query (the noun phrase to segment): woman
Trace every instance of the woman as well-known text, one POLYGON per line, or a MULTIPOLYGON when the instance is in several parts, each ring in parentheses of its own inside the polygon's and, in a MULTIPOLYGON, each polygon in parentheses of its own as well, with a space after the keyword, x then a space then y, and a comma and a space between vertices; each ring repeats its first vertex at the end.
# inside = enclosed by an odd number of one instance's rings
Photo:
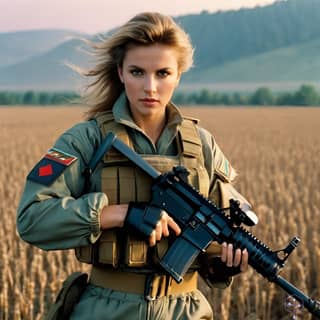
POLYGON ((165 172, 171 170, 174 165, 183 165, 190 171, 189 182, 214 201, 219 202, 221 195, 220 184, 231 182, 235 176, 234 171, 209 132, 198 126, 197 121, 185 118, 170 100, 183 72, 187 71, 192 65, 193 50, 188 36, 170 17, 157 13, 143 13, 134 17, 119 29, 109 38, 95 45, 98 61, 96 67, 85 74, 94 79, 89 87, 87 101, 90 105, 88 120, 73 127, 60 137, 54 146, 29 174, 18 211, 17 223, 20 236, 26 241, 45 250, 76 248, 76 256, 80 261, 92 264, 89 283, 72 312, 70 319, 213 319, 213 314, 209 304, 197 288, 198 270, 208 283, 217 286, 227 286, 233 274, 247 270, 248 252, 237 249, 234 254, 232 245, 223 244, 222 249, 218 248, 219 262, 204 255, 193 264, 182 283, 178 284, 160 268, 158 263, 169 244, 168 238, 178 236, 181 231, 179 225, 165 212, 149 206, 151 180, 123 157, 112 150, 105 155, 103 161, 90 176, 82 174, 107 133, 111 131, 160 171, 165 172), (155 212, 155 220, 147 230, 143 224, 137 225, 135 219, 137 212, 146 213, 150 211, 155 212))

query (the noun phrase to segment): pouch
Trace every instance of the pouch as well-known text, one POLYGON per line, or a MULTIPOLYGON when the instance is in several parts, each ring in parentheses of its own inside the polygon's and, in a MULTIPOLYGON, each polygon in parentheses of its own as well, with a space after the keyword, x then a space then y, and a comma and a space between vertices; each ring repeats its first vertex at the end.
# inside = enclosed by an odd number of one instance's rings
POLYGON ((69 319, 74 307, 78 302, 87 285, 88 274, 79 272, 75 272, 70 275, 63 283, 61 290, 59 292, 54 304, 50 308, 48 313, 44 319, 47 320, 65 320, 69 319))

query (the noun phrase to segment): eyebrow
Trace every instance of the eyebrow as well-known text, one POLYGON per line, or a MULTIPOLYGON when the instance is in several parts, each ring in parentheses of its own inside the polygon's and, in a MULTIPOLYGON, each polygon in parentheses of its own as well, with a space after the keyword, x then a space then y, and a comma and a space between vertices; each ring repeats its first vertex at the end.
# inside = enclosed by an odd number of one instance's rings
POLYGON ((128 65, 128 68, 134 68, 143 69, 143 68, 136 65, 128 65))
MULTIPOLYGON (((131 69, 139 69, 144 71, 145 70, 144 68, 137 65, 128 65, 128 68, 131 69)), ((174 69, 168 66, 166 67, 162 67, 156 70, 157 71, 165 70, 169 70, 174 69)))

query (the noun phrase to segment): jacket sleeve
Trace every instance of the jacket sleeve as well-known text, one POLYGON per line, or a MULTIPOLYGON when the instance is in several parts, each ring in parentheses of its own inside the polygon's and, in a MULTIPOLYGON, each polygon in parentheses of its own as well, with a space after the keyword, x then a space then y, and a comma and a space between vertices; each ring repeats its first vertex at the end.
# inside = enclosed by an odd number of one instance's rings
POLYGON ((109 203, 107 197, 104 193, 98 192, 94 192, 83 194, 84 184, 83 170, 93 154, 96 147, 99 143, 100 136, 95 125, 91 122, 85 122, 75 126, 62 135, 54 145, 55 148, 76 157, 76 159, 71 165, 66 167, 64 171, 48 186, 27 178, 17 213, 17 229, 22 239, 45 250, 67 249, 85 245, 96 241, 100 234, 100 212, 103 207, 109 203))

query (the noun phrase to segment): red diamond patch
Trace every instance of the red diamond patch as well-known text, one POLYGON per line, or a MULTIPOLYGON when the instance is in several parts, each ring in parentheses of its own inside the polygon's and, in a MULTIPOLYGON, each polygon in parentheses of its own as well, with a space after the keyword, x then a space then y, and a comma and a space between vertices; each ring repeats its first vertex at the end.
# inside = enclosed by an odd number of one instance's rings
POLYGON ((39 168, 39 176, 49 176, 53 174, 53 170, 51 164, 48 164, 39 168))

